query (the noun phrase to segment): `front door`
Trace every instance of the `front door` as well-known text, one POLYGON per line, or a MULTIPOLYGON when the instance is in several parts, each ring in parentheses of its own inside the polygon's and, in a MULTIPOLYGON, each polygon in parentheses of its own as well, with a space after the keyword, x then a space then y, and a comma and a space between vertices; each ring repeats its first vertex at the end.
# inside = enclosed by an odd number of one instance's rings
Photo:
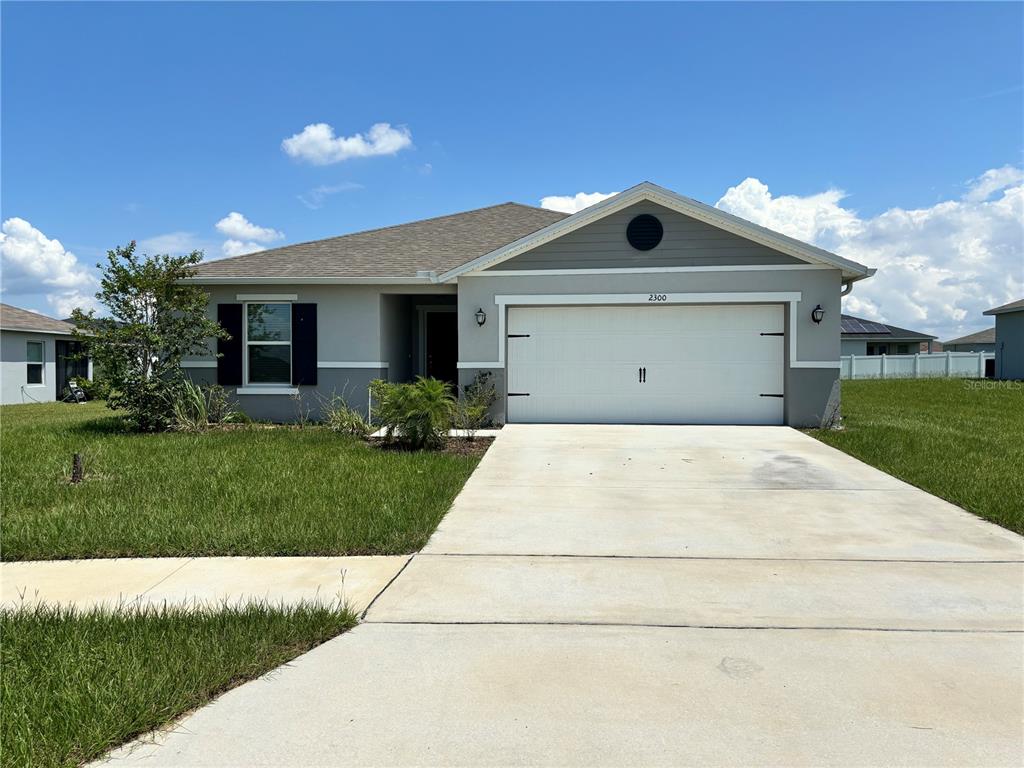
POLYGON ((453 311, 427 311, 426 316, 425 353, 425 376, 448 382, 454 387, 457 383, 457 362, 458 356, 457 333, 457 313, 453 311))

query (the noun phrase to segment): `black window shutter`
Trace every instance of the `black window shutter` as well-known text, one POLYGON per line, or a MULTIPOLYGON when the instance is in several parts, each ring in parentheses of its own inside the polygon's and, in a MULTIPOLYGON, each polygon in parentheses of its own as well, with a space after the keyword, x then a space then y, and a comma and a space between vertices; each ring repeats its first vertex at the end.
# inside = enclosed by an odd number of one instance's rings
POLYGON ((317 385, 317 305, 313 303, 293 303, 292 308, 292 385, 317 385))
POLYGON ((217 319, 222 328, 230 335, 229 339, 218 339, 217 346, 218 357, 217 362, 217 383, 223 386, 237 386, 243 384, 243 304, 217 304, 217 319))

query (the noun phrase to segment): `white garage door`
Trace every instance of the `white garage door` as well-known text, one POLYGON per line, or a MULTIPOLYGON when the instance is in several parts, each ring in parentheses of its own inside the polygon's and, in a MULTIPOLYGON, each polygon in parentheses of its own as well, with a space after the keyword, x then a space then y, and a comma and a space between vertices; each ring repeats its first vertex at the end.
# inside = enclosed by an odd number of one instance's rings
POLYGON ((570 306, 509 308, 507 321, 508 415, 509 422, 586 423, 747 424, 782 424, 783 416, 784 313, 781 305, 677 305, 671 306, 570 306))

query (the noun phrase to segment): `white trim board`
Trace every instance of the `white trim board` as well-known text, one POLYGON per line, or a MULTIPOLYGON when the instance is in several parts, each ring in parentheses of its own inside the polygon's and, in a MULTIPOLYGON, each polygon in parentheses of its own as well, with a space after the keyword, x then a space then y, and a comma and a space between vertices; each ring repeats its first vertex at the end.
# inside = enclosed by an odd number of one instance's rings
POLYGON ((201 360, 185 360, 180 363, 181 367, 188 368, 217 368, 217 361, 201 360))
POLYGON ((277 387, 253 386, 241 386, 235 389, 235 395, 293 395, 299 392, 298 387, 277 387))
POLYGON ((201 275, 189 278, 183 278, 178 282, 205 285, 230 285, 234 284, 271 285, 281 285, 286 286, 299 285, 346 284, 434 284, 438 280, 428 277, 321 277, 257 276, 205 277, 201 275))
POLYGON ((389 369, 389 363, 382 361, 366 361, 348 362, 326 361, 318 361, 316 367, 326 369, 389 369))
POLYGON ((298 300, 298 294, 236 294, 236 300, 245 302, 256 301, 279 302, 294 302, 298 300))
POLYGON ((461 275, 486 269, 565 235, 623 209, 640 202, 649 201, 790 256, 812 264, 821 264, 841 270, 845 280, 852 281, 871 276, 875 270, 817 247, 765 228, 716 208, 678 194, 649 182, 644 182, 625 191, 444 273, 436 278, 441 282, 447 282, 461 275))
POLYGON ((767 264, 763 265, 654 267, 639 268, 601 268, 506 270, 491 270, 468 273, 462 276, 466 278, 476 277, 558 276, 593 275, 686 273, 701 272, 770 271, 795 270, 824 270, 833 268, 822 264, 767 264))
POLYGON ((683 293, 676 292, 656 293, 649 292, 639 293, 605 294, 547 294, 495 295, 494 300, 499 307, 503 305, 583 305, 606 304, 698 304, 799 302, 803 294, 797 290, 793 292, 705 292, 683 293), (664 299, 652 300, 650 296, 664 296, 664 299))
POLYGON ((26 329, 16 328, 0 327, 0 331, 8 332, 46 335, 55 336, 73 336, 72 332, 68 331, 41 330, 37 329, 26 329))

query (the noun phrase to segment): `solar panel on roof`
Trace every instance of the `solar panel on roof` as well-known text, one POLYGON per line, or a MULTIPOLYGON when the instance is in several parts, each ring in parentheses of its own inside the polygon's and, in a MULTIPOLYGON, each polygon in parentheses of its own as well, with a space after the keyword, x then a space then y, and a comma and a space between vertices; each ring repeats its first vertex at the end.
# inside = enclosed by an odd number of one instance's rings
POLYGON ((889 328, 883 324, 846 315, 841 315, 841 332, 849 334, 890 334, 891 332, 889 328))

